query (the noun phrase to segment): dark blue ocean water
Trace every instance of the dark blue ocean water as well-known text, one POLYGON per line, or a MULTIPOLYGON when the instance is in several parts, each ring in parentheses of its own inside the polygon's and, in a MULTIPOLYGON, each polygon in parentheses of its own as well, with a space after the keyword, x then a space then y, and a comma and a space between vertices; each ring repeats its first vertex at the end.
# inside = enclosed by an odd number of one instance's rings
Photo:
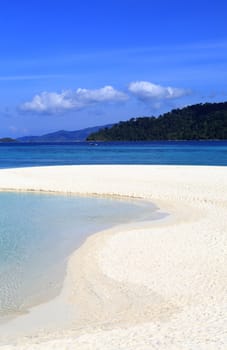
POLYGON ((187 165, 214 165, 227 166, 227 140, 225 141, 185 141, 145 142, 128 142, 102 143, 95 142, 89 143, 83 142, 73 143, 49 144, 47 143, 33 144, 20 143, 16 144, 0 144, 0 168, 57 165, 88 164, 164 164, 187 165))

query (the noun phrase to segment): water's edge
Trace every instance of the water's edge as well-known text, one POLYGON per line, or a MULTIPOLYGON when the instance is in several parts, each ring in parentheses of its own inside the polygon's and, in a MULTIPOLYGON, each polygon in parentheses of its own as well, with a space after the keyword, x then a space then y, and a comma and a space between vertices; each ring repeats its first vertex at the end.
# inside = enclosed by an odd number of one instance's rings
MULTIPOLYGON (((93 194, 87 195, 80 195, 81 198, 111 199, 111 200, 123 202, 132 205, 132 208, 137 209, 138 216, 133 215, 129 220, 122 224, 126 225, 130 223, 137 224, 143 221, 151 221, 164 218, 166 214, 158 212, 158 208, 154 204, 149 201, 142 199, 123 196, 119 196, 107 195, 102 196, 93 194)), ((63 286, 67 268, 67 263, 72 253, 70 253, 62 266, 58 265, 58 274, 60 274, 61 280, 59 287, 55 289, 55 293, 51 295, 45 295, 34 302, 34 301, 26 306, 26 309, 9 316, 1 317, 0 324, 6 322, 10 324, 12 320, 21 316, 28 312, 32 312, 33 308, 44 303, 50 302, 59 295, 63 286)), ((15 191, 10 192, 15 194, 22 193, 29 193, 31 192, 42 196, 46 194, 54 197, 60 195, 63 199, 66 197, 72 198, 74 197, 78 197, 78 194, 70 193, 72 194, 67 194, 63 192, 59 192, 41 191, 17 191, 13 190, 15 191)), ((78 249, 84 242, 88 237, 104 229, 109 229, 118 226, 119 222, 114 224, 109 224, 103 227, 99 227, 98 229, 88 233, 83 239, 78 246, 73 248, 73 252, 78 249)), ((1 189, 0 193, 10 193, 7 191, 2 191, 1 189)))

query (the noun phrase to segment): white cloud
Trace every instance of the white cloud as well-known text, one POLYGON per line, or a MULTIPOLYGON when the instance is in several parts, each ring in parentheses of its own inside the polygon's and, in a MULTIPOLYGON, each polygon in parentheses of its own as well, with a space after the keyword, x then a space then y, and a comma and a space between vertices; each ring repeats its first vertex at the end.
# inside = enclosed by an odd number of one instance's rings
POLYGON ((159 85, 146 81, 139 81, 135 82, 131 82, 129 85, 128 90, 135 96, 139 99, 144 101, 148 101, 161 100, 175 99, 189 94, 188 90, 172 87, 166 87, 159 85))
POLYGON ((113 102, 124 101, 128 99, 128 97, 126 94, 115 89, 111 86, 106 86, 99 89, 85 89, 79 88, 75 91, 71 90, 62 91, 61 93, 51 92, 43 92, 34 96, 32 100, 21 105, 20 110, 27 111, 39 113, 55 113, 57 112, 75 109, 75 110, 83 108, 90 105, 105 102, 113 102))
MULTIPOLYGON (((111 86, 105 86, 99 89, 91 89, 79 88, 76 90, 68 90, 60 92, 42 92, 34 96, 31 101, 23 103, 20 107, 21 110, 36 113, 43 113, 52 114, 72 110, 78 110, 95 104, 99 104, 107 102, 114 102, 125 101, 130 97, 126 93, 117 90, 111 86)), ((134 82, 131 82, 128 87, 128 91, 138 99, 147 102, 151 102, 154 108, 160 108, 164 101, 173 100, 189 94, 189 90, 172 87, 166 87, 146 81, 138 81, 134 82)))
POLYGON ((21 109, 25 111, 42 112, 54 112, 59 110, 72 109, 73 107, 73 103, 71 99, 67 96, 69 92, 63 92, 59 94, 58 93, 54 93, 42 92, 41 94, 37 95, 35 95, 31 102, 25 102, 21 107, 21 109))

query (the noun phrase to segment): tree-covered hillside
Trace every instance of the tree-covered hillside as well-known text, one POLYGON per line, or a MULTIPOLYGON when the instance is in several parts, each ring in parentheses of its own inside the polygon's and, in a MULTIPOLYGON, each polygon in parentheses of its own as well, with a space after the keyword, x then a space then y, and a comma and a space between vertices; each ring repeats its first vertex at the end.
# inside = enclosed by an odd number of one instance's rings
POLYGON ((198 104, 186 107, 182 109, 175 109, 156 118, 154 117, 145 117, 133 118, 128 121, 118 123, 109 128, 105 128, 88 136, 87 140, 114 141, 131 141, 166 140, 184 140, 227 139, 227 102, 223 103, 214 103, 198 104))

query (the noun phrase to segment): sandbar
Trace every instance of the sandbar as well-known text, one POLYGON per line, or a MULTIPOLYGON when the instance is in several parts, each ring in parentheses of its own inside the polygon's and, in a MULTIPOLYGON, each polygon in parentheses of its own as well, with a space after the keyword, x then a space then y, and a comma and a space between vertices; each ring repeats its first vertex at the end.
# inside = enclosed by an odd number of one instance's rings
POLYGON ((22 334, 10 342, 0 345, 1 350, 19 349, 24 350, 63 349, 148 350, 225 350, 227 346, 227 167, 187 166, 123 165, 85 165, 81 166, 66 166, 7 169, 0 170, 0 191, 32 191, 88 195, 134 198, 151 201, 163 212, 171 214, 165 219, 118 226, 90 236, 78 250, 69 258, 67 272, 62 291, 59 297, 49 303, 38 306, 29 314, 16 318, 12 327, 17 327, 20 323, 22 334), (39 327, 39 333, 30 335, 26 334, 26 321, 39 327), (51 328, 51 321, 53 317, 60 320, 59 327, 51 328), (42 327, 43 316, 50 323, 50 327, 42 327))

